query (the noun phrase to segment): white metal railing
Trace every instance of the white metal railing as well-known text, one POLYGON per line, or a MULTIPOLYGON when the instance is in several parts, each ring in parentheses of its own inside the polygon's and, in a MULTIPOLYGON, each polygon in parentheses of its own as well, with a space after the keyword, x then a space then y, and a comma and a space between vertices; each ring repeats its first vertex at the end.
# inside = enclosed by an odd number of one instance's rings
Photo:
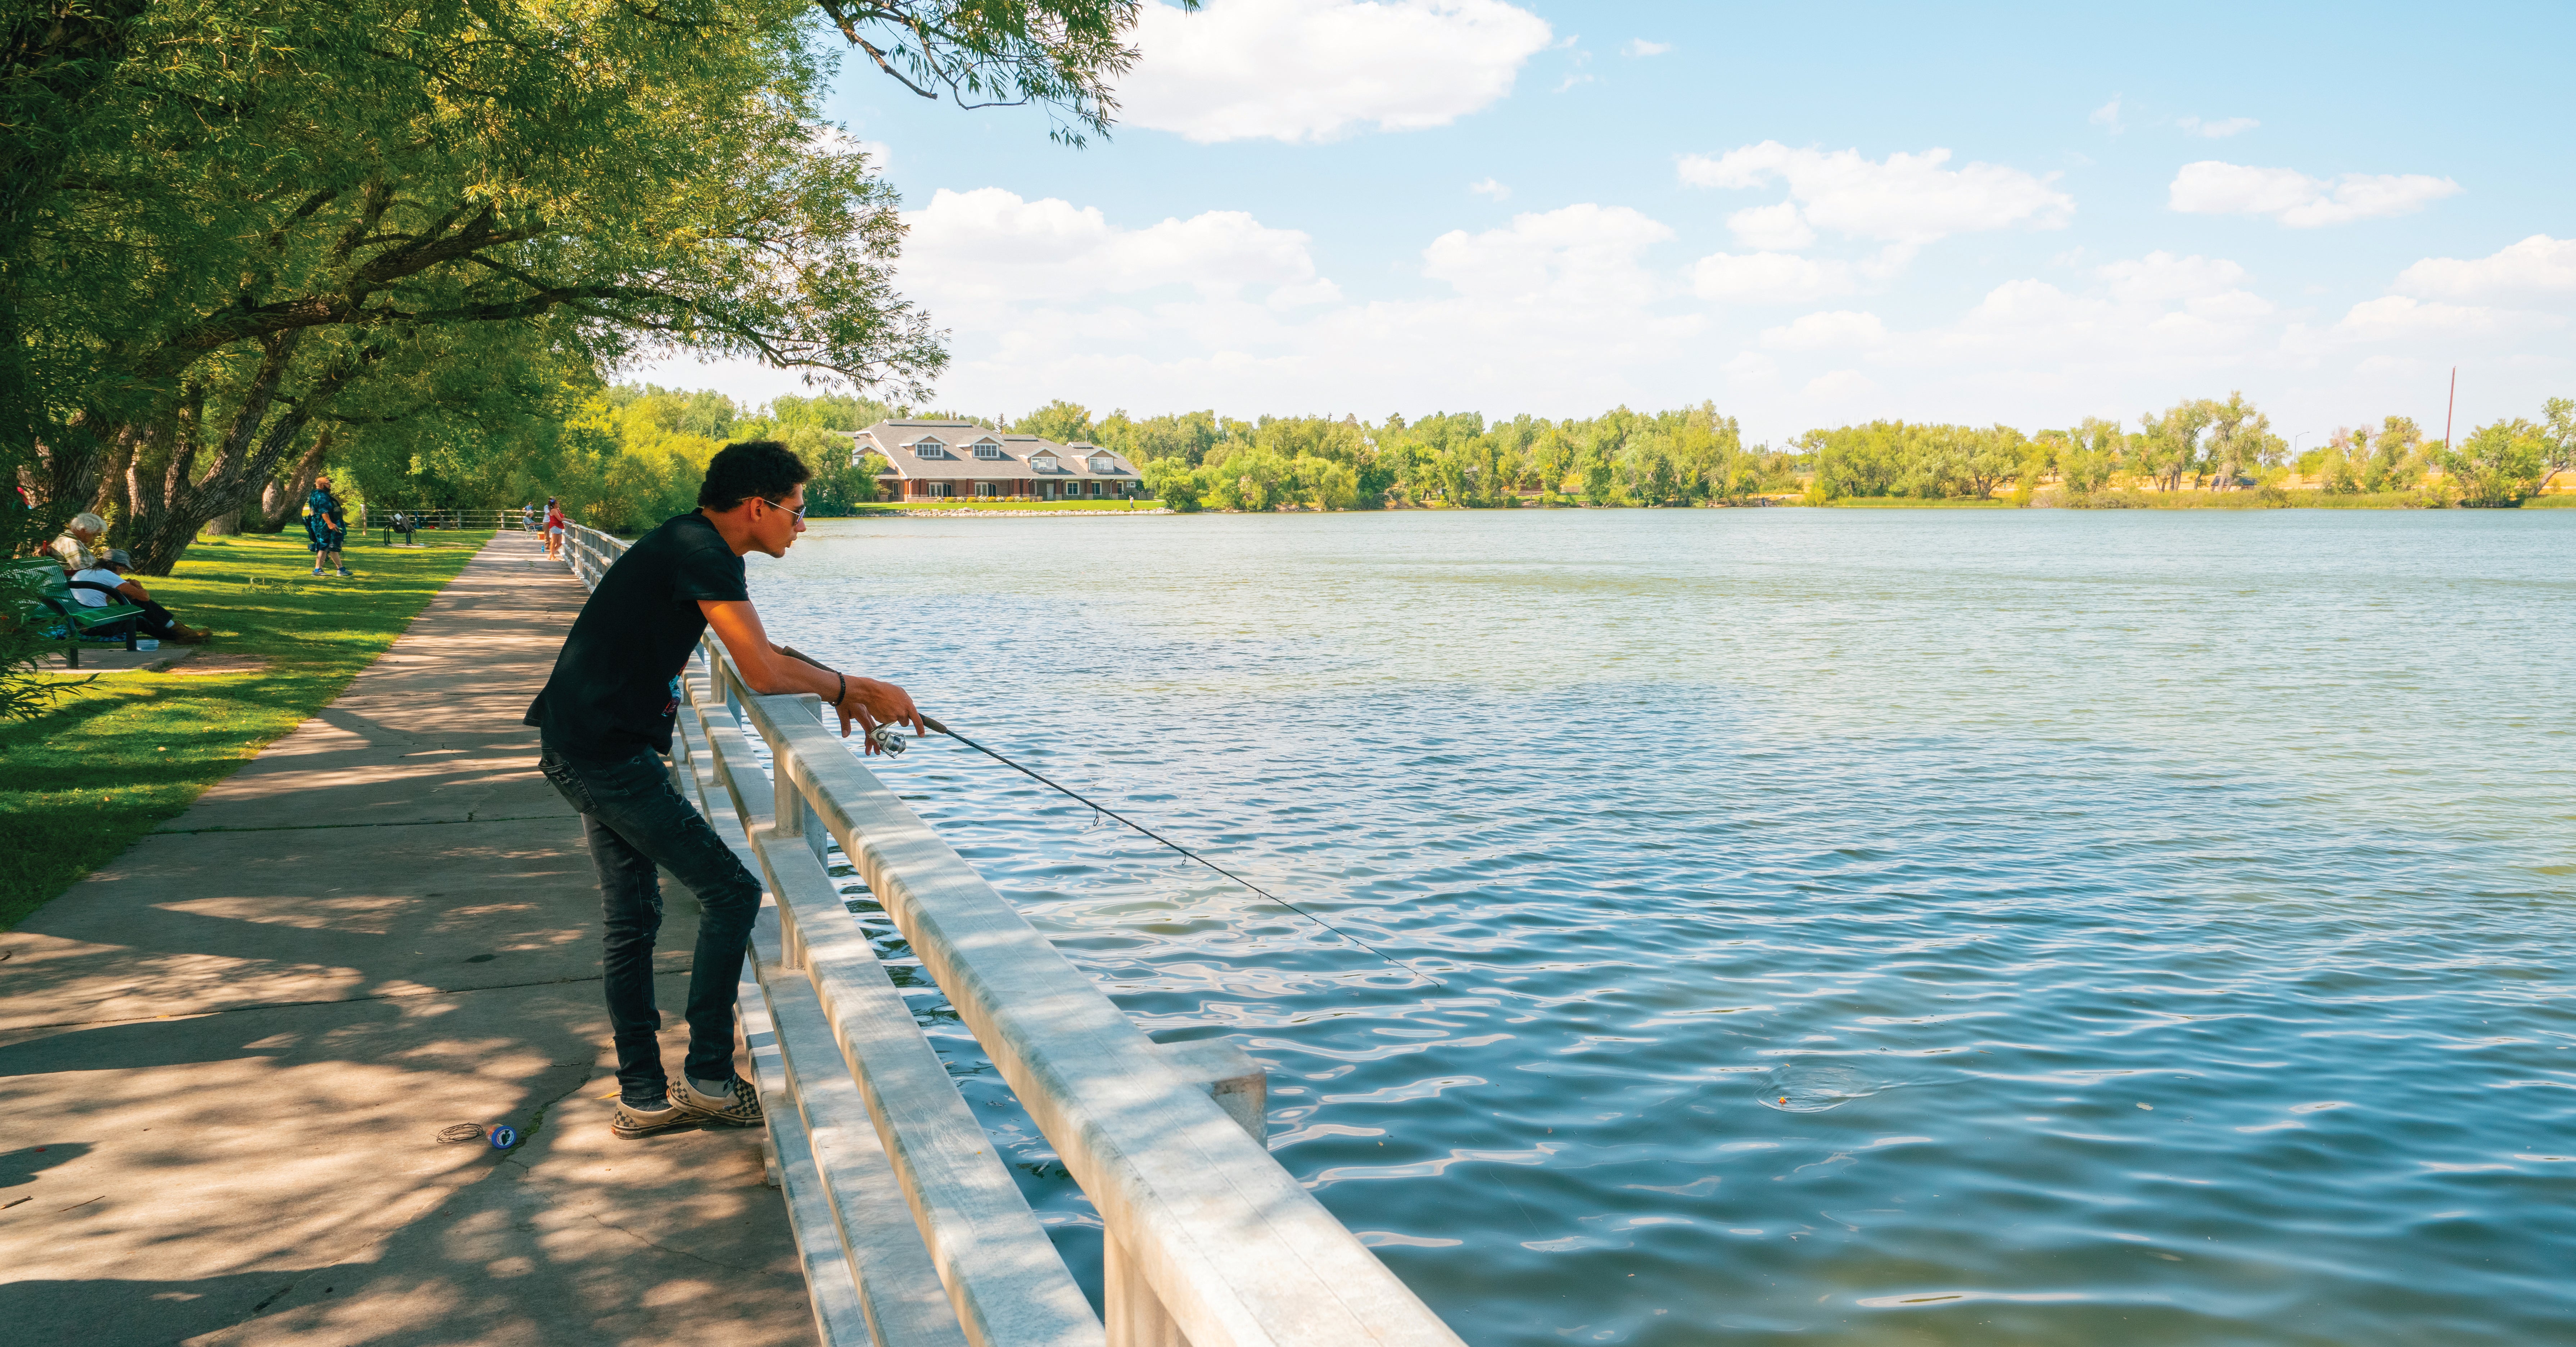
MULTIPOLYGON (((767 1114, 773 1164, 791 1214, 824 1342, 831 1347, 973 1344, 977 1347, 1459 1347, 1459 1339, 1267 1152, 1263 1069, 1222 1039, 1167 1045, 1151 1041, 820 723, 817 698, 751 694, 712 635, 687 670, 672 763, 675 781, 767 886, 739 1003, 767 1114), (835 840, 1103 1218, 1105 1320, 1097 1318, 856 923, 822 862, 835 840), (758 763, 751 736, 765 741, 771 770, 758 763), (886 1220, 901 1204, 913 1221, 886 1220)), ((577 525, 566 530, 566 564, 593 587, 626 544, 577 525)))
POLYGON ((534 531, 542 521, 545 512, 540 508, 532 515, 520 509, 473 509, 362 505, 357 507, 360 531, 387 528, 399 515, 413 531, 420 529, 492 529, 500 531, 534 531))

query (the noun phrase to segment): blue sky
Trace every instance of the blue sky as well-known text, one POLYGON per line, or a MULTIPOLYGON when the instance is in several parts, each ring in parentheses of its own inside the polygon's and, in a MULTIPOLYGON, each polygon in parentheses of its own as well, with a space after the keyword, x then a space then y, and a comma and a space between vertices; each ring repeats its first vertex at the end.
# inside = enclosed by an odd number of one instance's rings
MULTIPOLYGON (((2030 6, 1937 15, 1917 6, 1738 7, 1485 0, 1213 0, 1194 16, 1149 2, 1121 128, 1079 152, 1048 142, 1042 113, 925 103, 862 63, 845 67, 832 112, 877 150, 911 217, 903 284, 953 336, 938 405, 1011 415, 1057 397, 1130 412, 1579 414, 1713 402, 1759 440, 1876 416, 2054 426, 2243 389, 2285 437, 2400 413, 2439 431, 2448 368, 2461 366, 2460 422, 2535 414, 2543 396, 2576 394, 2576 83, 2564 78, 2576 6, 2162 6, 2136 15, 2030 6)), ((798 387, 793 375, 678 359, 638 372, 660 383, 720 387, 752 402, 798 387)))

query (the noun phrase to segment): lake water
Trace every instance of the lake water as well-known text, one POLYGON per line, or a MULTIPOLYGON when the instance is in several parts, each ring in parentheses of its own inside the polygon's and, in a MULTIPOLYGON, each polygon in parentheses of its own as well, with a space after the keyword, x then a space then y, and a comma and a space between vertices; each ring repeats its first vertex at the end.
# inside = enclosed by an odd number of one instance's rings
MULTIPOLYGON (((877 770, 1157 1038, 1229 1037, 1270 1067, 1276 1155, 1471 1343, 2523 1343, 2576 1341, 2575 735, 2576 512, 2006 512, 1742 510, 824 522, 781 562, 753 557, 753 592, 783 640, 908 685, 933 715, 1143 819, 1440 982, 1435 987, 959 748, 936 740, 877 770)), ((933 994, 918 1002, 1078 1273, 1096 1279, 1097 1219, 933 994)))

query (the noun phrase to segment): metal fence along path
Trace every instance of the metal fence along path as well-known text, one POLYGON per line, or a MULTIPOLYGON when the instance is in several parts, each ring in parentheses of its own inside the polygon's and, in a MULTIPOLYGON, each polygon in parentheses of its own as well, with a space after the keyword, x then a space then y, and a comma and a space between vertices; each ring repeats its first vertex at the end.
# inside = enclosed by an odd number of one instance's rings
MULTIPOLYGON (((1221 1039, 1165 1046, 1151 1041, 821 723, 817 698, 751 694, 711 634, 688 669, 672 759, 674 780, 768 887, 739 997, 744 1030, 757 1069, 777 1179, 787 1199, 823 1341, 833 1347, 974 1344, 978 1347, 1312 1347, 1457 1344, 1461 1341, 1268 1153, 1262 1067, 1221 1039), (1105 1321, 1094 1312, 855 921, 823 864, 835 840, 1103 1217, 1105 1321)), ((592 587, 625 544, 577 525, 567 531, 566 563, 592 587)))

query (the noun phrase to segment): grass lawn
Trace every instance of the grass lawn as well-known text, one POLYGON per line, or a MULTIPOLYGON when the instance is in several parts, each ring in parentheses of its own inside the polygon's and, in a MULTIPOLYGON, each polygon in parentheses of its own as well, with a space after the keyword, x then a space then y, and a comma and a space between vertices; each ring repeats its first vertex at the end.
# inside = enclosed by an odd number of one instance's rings
POLYGON ((67 696, 40 720, 0 725, 0 927, 12 928, 83 875, 102 864, 337 696, 409 623, 492 535, 487 531, 421 533, 419 549, 388 549, 351 539, 352 579, 314 578, 302 535, 206 538, 192 546, 169 578, 142 577, 145 587, 182 621, 217 632, 209 654, 256 657, 265 666, 226 672, 108 675, 67 696))

